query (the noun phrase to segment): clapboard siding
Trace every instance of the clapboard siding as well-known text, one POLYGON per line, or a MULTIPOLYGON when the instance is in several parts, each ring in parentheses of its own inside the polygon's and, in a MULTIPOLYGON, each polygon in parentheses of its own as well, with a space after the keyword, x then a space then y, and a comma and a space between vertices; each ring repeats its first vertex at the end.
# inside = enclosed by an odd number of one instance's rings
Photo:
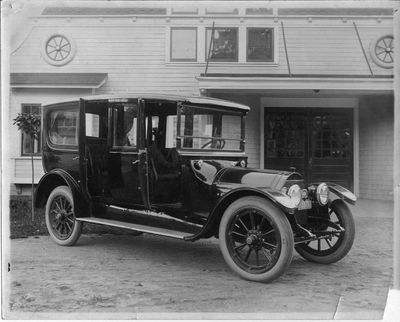
POLYGON ((393 101, 393 97, 384 96, 370 97, 367 96, 360 101, 360 118, 359 122, 360 132, 360 142, 359 146, 360 160, 359 168, 360 174, 360 194, 363 198, 387 200, 393 200, 393 101))
MULTIPOLYGON (((288 51, 291 67, 293 73, 348 74, 368 74, 369 70, 365 61, 354 27, 333 29, 329 28, 310 28, 288 28, 286 34, 288 51)), ((360 29, 360 35, 364 36, 363 42, 369 56, 368 46, 377 33, 372 29, 368 28, 360 29)), ((380 72, 384 73, 385 69, 380 72)))
MULTIPOLYGON (((186 64, 183 68, 178 64, 166 63, 166 39, 168 30, 165 25, 151 27, 135 26, 124 27, 110 26, 91 28, 89 26, 56 28, 52 27, 35 27, 29 37, 13 55, 12 60, 12 72, 32 72, 39 71, 48 72, 61 70, 67 72, 86 71, 109 72, 109 75, 124 81, 128 78, 137 83, 139 79, 131 74, 131 68, 145 73, 155 78, 154 90, 157 90, 157 78, 168 80, 173 77, 178 79, 182 76, 182 85, 187 83, 188 78, 192 79, 191 89, 196 82, 194 76, 204 72, 204 63, 186 64), (44 38, 61 29, 75 40, 77 47, 75 58, 68 64, 62 67, 55 67, 47 64, 39 55, 44 38)), ((345 27, 325 26, 309 26, 304 18, 303 25, 299 24, 285 26, 285 31, 289 61, 292 73, 311 74, 369 74, 369 70, 364 58, 355 30, 351 23, 345 27)), ((280 26, 275 25, 278 30, 277 44, 279 52, 278 63, 255 64, 237 63, 209 63, 209 73, 258 73, 262 72, 282 74, 287 72, 287 66, 282 31, 280 26)), ((359 32, 368 56, 370 43, 378 36, 391 33, 391 27, 359 26, 359 32)), ((392 70, 383 69, 374 64, 369 57, 374 73, 379 74, 392 74, 392 70)), ((193 20, 192 25, 201 27, 197 20, 193 20)), ((205 46, 199 43, 200 49, 205 46)))
MULTIPOLYGON (((28 157, 27 159, 16 159, 14 164, 15 166, 14 172, 15 174, 14 180, 17 182, 29 183, 31 179, 32 174, 31 171, 31 161, 28 157)), ((37 183, 43 175, 45 173, 44 172, 41 159, 35 159, 34 162, 34 182, 37 183)))
POLYGON ((246 121, 246 153, 248 157, 248 166, 254 168, 259 168, 260 164, 260 123, 259 119, 260 115, 259 104, 252 101, 248 102, 251 107, 251 109, 247 116, 246 121))
POLYGON ((126 91, 144 92, 161 91, 173 92, 177 90, 182 93, 191 94, 198 93, 197 80, 193 77, 200 73, 199 66, 185 67, 168 66, 165 62, 165 26, 155 28, 133 27, 129 28, 105 27, 92 30, 85 28, 66 28, 65 32, 75 40, 77 51, 75 57, 71 63, 61 68, 48 65, 36 53, 41 51, 39 44, 44 35, 51 35, 52 28, 36 28, 30 38, 13 57, 14 68, 15 72, 26 70, 48 72, 61 69, 66 72, 87 72, 100 71, 108 73, 108 81, 98 93, 126 91), (22 55, 27 52, 32 54, 22 55))

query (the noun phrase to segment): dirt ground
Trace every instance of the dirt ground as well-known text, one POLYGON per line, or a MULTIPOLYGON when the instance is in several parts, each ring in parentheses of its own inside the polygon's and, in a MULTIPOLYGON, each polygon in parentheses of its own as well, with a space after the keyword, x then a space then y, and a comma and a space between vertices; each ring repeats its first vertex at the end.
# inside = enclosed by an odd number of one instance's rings
POLYGON ((248 282, 233 274, 224 262, 216 238, 192 243, 145 234, 137 237, 129 235, 83 235, 75 247, 57 246, 47 235, 10 240, 10 257, 11 269, 6 278, 4 289, 7 297, 3 304, 4 318, 122 318, 137 319, 156 318, 209 318, 318 319, 381 319, 392 277, 392 218, 368 217, 363 216, 355 217, 357 232, 354 246, 348 255, 340 262, 326 266, 310 263, 295 254, 291 266, 281 278, 270 284, 248 282))

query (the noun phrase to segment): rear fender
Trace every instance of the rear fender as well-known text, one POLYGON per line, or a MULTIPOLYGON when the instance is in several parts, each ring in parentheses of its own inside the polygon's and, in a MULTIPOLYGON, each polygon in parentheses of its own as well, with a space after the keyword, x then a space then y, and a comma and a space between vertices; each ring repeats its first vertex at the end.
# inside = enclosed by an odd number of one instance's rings
POLYGON ((352 192, 345 188, 339 185, 332 183, 327 183, 329 190, 339 197, 341 199, 353 205, 356 203, 357 198, 352 192))
POLYGON ((44 207, 50 194, 57 186, 66 185, 71 189, 72 194, 74 201, 74 209, 76 217, 84 217, 90 215, 90 201, 85 199, 77 181, 69 174, 65 171, 60 169, 54 169, 43 176, 39 182, 35 194, 35 207, 40 208, 44 207))

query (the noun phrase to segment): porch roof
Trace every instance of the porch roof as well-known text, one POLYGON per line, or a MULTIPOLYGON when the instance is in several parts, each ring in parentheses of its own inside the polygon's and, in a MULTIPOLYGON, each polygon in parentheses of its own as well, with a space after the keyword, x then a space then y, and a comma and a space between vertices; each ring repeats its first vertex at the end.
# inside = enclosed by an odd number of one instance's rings
POLYGON ((220 89, 243 90, 265 90, 269 89, 278 90, 289 90, 296 89, 340 90, 349 91, 353 90, 362 91, 393 91, 394 87, 394 82, 393 75, 336 75, 338 74, 329 75, 317 74, 319 75, 307 74, 293 74, 290 76, 286 74, 218 74, 208 73, 207 75, 202 74, 196 78, 199 83, 199 88, 207 90, 220 89))
POLYGON ((106 82, 108 74, 106 73, 11 73, 10 78, 10 86, 13 88, 88 88, 93 89, 101 87, 106 82))

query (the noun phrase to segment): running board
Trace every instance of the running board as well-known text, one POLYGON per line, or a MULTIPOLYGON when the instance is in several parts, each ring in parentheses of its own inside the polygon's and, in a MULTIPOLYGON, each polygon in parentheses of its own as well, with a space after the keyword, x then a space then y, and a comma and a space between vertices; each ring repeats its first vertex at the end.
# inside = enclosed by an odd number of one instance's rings
POLYGON ((188 237, 192 236, 192 234, 185 232, 171 230, 163 228, 146 226, 144 225, 137 224, 125 222, 113 220, 94 217, 84 217, 80 218, 76 218, 77 221, 85 222, 89 223, 98 224, 109 226, 126 229, 138 231, 151 234, 174 238, 184 240, 188 237))

